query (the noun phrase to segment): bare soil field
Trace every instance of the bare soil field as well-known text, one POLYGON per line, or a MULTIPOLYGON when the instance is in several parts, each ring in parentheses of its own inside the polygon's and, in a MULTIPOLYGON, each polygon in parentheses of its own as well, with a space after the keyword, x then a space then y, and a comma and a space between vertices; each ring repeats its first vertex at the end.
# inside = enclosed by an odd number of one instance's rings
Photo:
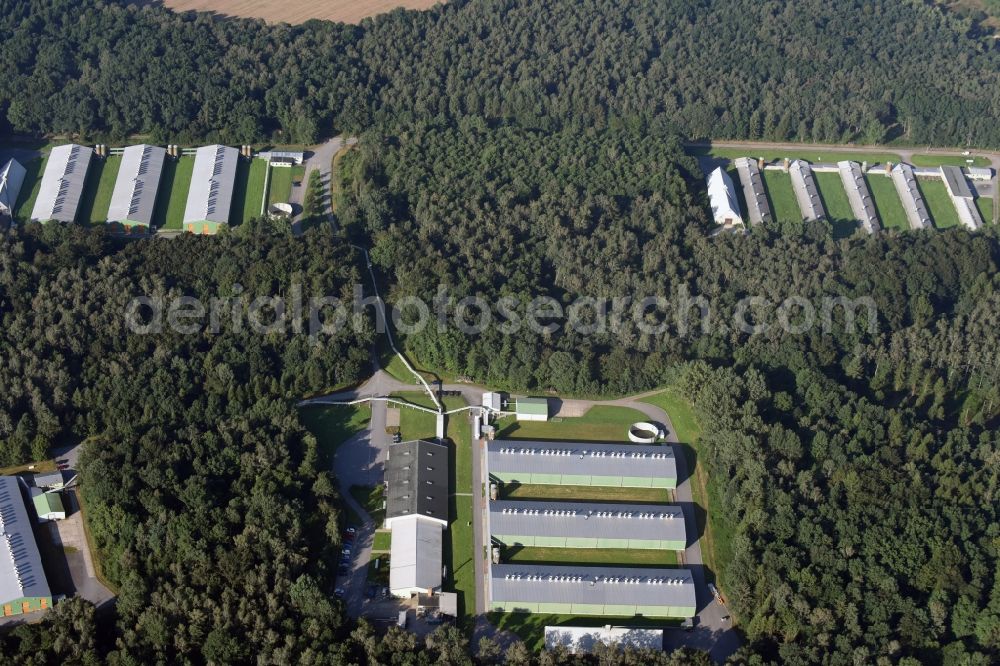
POLYGON ((302 23, 310 19, 321 19, 356 24, 364 18, 387 12, 398 7, 410 9, 429 9, 441 0, 162 0, 162 4, 175 11, 185 11, 190 10, 215 12, 221 15, 261 18, 271 23, 285 22, 291 24, 302 23))

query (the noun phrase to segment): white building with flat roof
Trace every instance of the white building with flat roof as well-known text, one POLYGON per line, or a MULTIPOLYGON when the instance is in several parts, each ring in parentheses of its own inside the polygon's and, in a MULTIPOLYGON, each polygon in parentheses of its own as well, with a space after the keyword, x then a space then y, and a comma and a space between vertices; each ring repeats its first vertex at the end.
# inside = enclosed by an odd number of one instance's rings
POLYGON ((87 172, 93 152, 91 148, 75 144, 68 144, 53 148, 50 152, 31 216, 32 220, 41 222, 50 221, 71 222, 75 221, 84 189, 87 172))

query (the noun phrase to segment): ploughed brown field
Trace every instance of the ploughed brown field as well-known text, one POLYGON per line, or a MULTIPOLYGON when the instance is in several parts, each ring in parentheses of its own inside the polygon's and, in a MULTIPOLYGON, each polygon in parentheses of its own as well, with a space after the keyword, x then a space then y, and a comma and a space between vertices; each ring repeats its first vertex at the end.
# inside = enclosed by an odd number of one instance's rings
POLYGON ((359 23, 363 18, 387 12, 398 7, 410 9, 428 9, 442 0, 163 0, 164 5, 176 11, 194 10, 215 12, 224 15, 260 18, 272 23, 285 22, 292 24, 302 23, 310 19, 322 19, 350 23, 359 23))

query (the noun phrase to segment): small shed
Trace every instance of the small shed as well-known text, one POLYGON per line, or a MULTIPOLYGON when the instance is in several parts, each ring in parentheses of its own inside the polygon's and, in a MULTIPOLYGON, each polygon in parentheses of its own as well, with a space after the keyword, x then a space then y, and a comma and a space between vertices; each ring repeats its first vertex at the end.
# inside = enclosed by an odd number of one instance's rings
POLYGON ((62 471, 56 471, 49 473, 40 473, 34 474, 33 478, 35 487, 48 490, 61 490, 65 486, 62 471))
POLYGON ((548 406, 548 400, 545 398, 518 398, 516 402, 516 419, 522 421, 547 421, 549 417, 548 406))
POLYGON ((499 412, 503 410, 502 398, 501 394, 497 392, 485 392, 482 396, 482 406, 487 410, 499 412))
POLYGON ((44 492, 38 488, 32 488, 31 493, 33 502, 38 518, 38 522, 47 522, 53 520, 62 520, 66 518, 66 514, 59 492, 44 492))

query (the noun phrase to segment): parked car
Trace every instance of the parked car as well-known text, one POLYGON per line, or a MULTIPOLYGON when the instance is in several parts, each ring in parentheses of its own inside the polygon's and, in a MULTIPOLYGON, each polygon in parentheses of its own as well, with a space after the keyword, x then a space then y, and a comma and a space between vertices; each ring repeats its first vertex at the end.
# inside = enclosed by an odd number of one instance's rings
POLYGON ((402 437, 401 433, 398 432, 393 435, 393 443, 399 443, 402 441, 402 437))
POLYGON ((340 587, 337 587, 334 593, 334 596, 338 599, 342 599, 345 595, 346 593, 344 589, 340 587))

